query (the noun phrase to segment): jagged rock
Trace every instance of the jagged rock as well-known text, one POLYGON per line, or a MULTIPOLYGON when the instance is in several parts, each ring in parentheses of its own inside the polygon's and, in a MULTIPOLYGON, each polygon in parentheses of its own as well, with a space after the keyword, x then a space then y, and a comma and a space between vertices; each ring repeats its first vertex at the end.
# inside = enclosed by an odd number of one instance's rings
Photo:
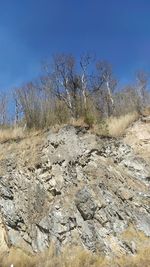
POLYGON ((150 237, 150 217, 149 213, 147 216, 147 212, 143 211, 143 212, 139 210, 139 211, 136 215, 136 219, 135 219, 137 223, 137 227, 142 231, 146 234, 145 235, 150 237))
POLYGON ((113 140, 109 141, 106 140, 105 144, 102 147, 100 152, 102 156, 112 158, 115 164, 116 163, 124 167, 126 172, 127 172, 134 177, 139 178, 137 179, 142 179, 146 181, 148 179, 146 178, 150 176, 150 167, 143 158, 139 158, 141 157, 135 155, 134 152, 130 146, 126 144, 119 140, 113 140))
MULTIPOLYGON (((149 189, 147 177, 150 177, 149 167, 145 160, 136 155, 130 146, 125 144, 122 140, 101 138, 87 131, 87 129, 70 126, 66 126, 55 133, 50 132, 46 133, 40 146, 40 150, 37 153, 37 160, 34 164, 30 164, 29 160, 21 157, 14 153, 5 160, 0 161, 3 167, 4 174, 0 178, 0 212, 5 228, 5 234, 9 241, 9 245, 12 245, 36 252, 45 250, 53 241, 56 245, 56 249, 59 251, 67 245, 79 245, 87 248, 94 252, 104 253, 106 254, 135 253, 137 243, 133 244, 128 240, 123 240, 121 236, 131 224, 138 230, 143 231, 146 236, 150 236, 150 230, 149 189), (16 159, 17 164, 13 164, 16 159)), ((8 249, 7 244, 4 244, 4 232, 0 224, 0 243, 6 249, 8 249)), ((12 151, 6 149, 6 155, 12 151)), ((18 144, 16 144, 16 152, 18 144)))
POLYGON ((95 202, 94 204, 94 200, 93 200, 91 195, 88 189, 86 188, 81 189, 83 190, 78 191, 76 195, 76 199, 75 201, 76 205, 84 220, 88 220, 93 219, 97 206, 95 202))

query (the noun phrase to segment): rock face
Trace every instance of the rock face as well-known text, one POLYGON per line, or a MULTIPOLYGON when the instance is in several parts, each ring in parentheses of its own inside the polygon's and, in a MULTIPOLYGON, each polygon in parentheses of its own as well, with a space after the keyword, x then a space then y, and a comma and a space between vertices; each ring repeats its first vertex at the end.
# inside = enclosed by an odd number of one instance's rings
MULTIPOLYGON (((150 232, 150 199, 149 186, 150 168, 143 158, 135 155, 131 147, 123 142, 123 140, 107 139, 102 139, 82 128, 77 128, 70 126, 66 126, 57 133, 50 132, 46 133, 37 150, 36 160, 32 166, 26 163, 27 161, 26 157, 22 158, 14 153, 14 147, 12 154, 7 147, 6 152, 10 154, 0 161, 1 166, 3 173, 0 178, 0 215, 4 226, 0 225, 0 242, 6 250, 11 246, 16 246, 32 252, 44 251, 54 241, 58 251, 68 245, 80 245, 94 252, 109 254, 128 253, 134 253, 136 250, 136 240, 132 241, 123 237, 125 232, 129 227, 133 227, 137 231, 142 231, 146 241, 149 242, 150 232)), ((30 157, 32 158, 32 152, 29 148, 30 157)))

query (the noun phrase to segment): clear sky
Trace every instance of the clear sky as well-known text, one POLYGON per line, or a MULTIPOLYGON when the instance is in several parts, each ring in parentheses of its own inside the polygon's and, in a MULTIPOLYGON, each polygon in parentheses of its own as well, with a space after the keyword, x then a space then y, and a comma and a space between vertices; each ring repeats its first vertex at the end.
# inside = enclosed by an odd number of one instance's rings
POLYGON ((0 89, 10 88, 21 84, 37 76, 40 70, 41 61, 51 57, 54 54, 58 52, 67 52, 72 53, 78 56, 85 51, 95 52, 98 57, 110 61, 112 64, 117 77, 123 82, 128 81, 133 78, 135 70, 143 68, 150 71, 150 0, 4 0, 0 0, 0 89))

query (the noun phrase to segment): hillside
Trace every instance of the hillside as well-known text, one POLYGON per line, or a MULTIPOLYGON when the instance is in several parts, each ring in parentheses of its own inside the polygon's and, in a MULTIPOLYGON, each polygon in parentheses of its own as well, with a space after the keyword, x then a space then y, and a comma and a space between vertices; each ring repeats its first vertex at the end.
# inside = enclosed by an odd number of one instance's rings
POLYGON ((3 255, 14 247, 20 248, 30 253, 39 253, 45 251, 51 244, 55 244, 56 252, 62 252, 65 248, 77 246, 103 256, 118 257, 126 255, 135 255, 144 249, 150 249, 150 161, 149 157, 150 147, 150 124, 139 120, 130 127, 123 138, 100 138, 85 127, 65 126, 56 132, 51 130, 13 141, 0 144, 0 208, 0 248, 3 255))

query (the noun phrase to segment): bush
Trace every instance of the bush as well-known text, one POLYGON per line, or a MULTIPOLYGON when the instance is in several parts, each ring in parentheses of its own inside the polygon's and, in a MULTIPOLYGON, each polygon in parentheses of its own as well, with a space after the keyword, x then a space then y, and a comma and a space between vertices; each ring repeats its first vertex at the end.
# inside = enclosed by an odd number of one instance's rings
POLYGON ((92 128, 95 122, 95 118, 93 114, 92 114, 90 110, 86 110, 85 113, 84 118, 84 122, 91 128, 92 128))

